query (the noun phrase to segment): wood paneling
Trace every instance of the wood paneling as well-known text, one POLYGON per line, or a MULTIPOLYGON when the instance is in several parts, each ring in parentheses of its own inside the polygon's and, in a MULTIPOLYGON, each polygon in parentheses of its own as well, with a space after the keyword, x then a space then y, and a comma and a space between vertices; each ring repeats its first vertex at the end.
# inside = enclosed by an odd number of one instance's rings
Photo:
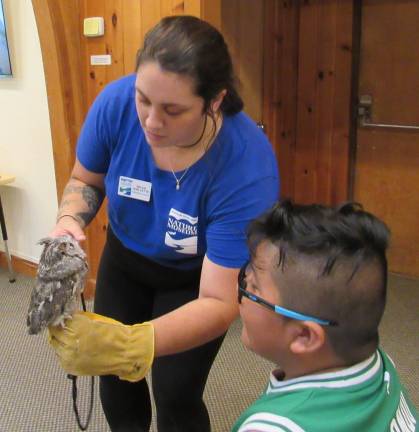
POLYGON ((248 0, 244 1, 236 0, 226 0, 221 3, 221 30, 229 47, 237 77, 240 83, 239 90, 245 105, 245 112, 257 122, 262 121, 262 100, 263 94, 262 90, 263 74, 263 10, 264 2, 259 0, 248 0))
MULTIPOLYGON (((104 17, 105 25, 105 33, 103 37, 84 37, 81 33, 79 36, 85 51, 83 58, 83 79, 87 86, 87 96, 88 106, 91 105, 96 97, 106 84, 124 75, 125 71, 124 63, 126 58, 131 56, 135 58, 136 49, 131 44, 127 46, 124 43, 124 33, 123 29, 127 28, 127 33, 132 34, 128 25, 136 25, 135 19, 133 20, 125 14, 122 0, 88 1, 81 1, 80 15, 79 19, 81 24, 86 17, 104 17), (91 65, 91 55, 111 54, 112 62, 112 66, 91 65), (124 18, 128 18, 128 23, 124 22, 124 18), (134 50, 133 54, 129 50, 134 50), (128 52, 124 51, 127 47, 128 52)), ((141 41, 137 41, 137 50, 141 41)), ((129 9, 131 13, 133 9, 129 9)))
POLYGON ((295 171, 295 153, 297 94, 298 68, 298 27, 299 11, 294 2, 286 1, 266 0, 265 5, 264 17, 265 29, 264 33, 263 82, 263 121, 266 125, 266 130, 275 151, 281 175, 281 197, 294 197, 295 171))
POLYGON ((311 0, 302 2, 265 0, 264 85, 263 119, 267 126, 267 132, 275 148, 281 175, 281 195, 302 203, 317 202, 327 204, 336 204, 348 199, 349 148, 352 47, 352 0, 311 0))
POLYGON ((216 26, 219 26, 220 18, 220 0, 213 0, 211 1, 205 0, 143 0, 140 2, 142 10, 141 14, 142 36, 158 22, 163 16, 178 15, 191 15, 203 18, 210 22, 216 26))
MULTIPOLYGON (((196 16, 198 16, 214 25, 218 30, 222 31, 222 5, 223 1, 231 1, 229 0, 200 0, 200 14, 196 16)), ((194 1, 190 0, 192 2, 194 1)), ((198 12, 195 13, 198 14, 198 12)))
MULTIPOLYGON (((390 227, 392 234, 389 255, 389 266, 391 271, 418 277, 419 273, 419 132, 385 129, 367 129, 359 128, 358 133, 354 194, 356 200, 362 203, 366 209, 382 218, 390 227)), ((418 102, 419 86, 419 2, 403 1, 395 2, 380 0, 365 0, 362 7, 362 24, 359 85, 359 95, 368 94, 373 96, 372 121, 376 123, 387 123, 419 125, 419 106, 418 102), (398 30, 389 33, 390 27, 398 30)))
POLYGON ((104 86, 109 82, 134 71, 136 54, 143 42, 145 34, 164 16, 170 15, 185 14, 200 16, 201 12, 205 14, 210 22, 214 19, 218 25, 220 13, 216 11, 219 1, 205 2, 198 0, 144 0, 140 1, 128 0, 80 0, 80 23, 85 17, 100 16, 104 17, 105 23, 105 33, 103 37, 93 38, 85 38, 80 34, 81 45, 85 48, 83 77, 87 84, 87 101, 89 106, 104 86), (90 56, 95 54, 112 54, 112 66, 90 66, 90 56))
POLYGON ((133 72, 135 68, 136 55, 143 39, 143 31, 140 19, 142 15, 142 1, 129 1, 123 3, 123 6, 121 14, 124 25, 130 31, 123 31, 123 42, 124 64, 124 74, 128 74, 133 72))
POLYGON ((328 204, 336 204, 348 198, 348 176, 350 113, 352 24, 352 0, 331 1, 319 1, 303 2, 300 10, 299 31, 299 47, 297 101, 297 131, 296 140, 295 179, 294 200, 303 203, 318 202, 328 204))

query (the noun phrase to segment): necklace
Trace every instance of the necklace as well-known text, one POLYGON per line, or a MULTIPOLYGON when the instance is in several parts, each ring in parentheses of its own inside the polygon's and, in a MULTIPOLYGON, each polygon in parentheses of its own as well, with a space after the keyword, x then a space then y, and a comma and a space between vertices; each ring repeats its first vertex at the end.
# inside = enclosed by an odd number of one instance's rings
MULTIPOLYGON (((180 189, 180 185, 182 180, 188 171, 190 167, 191 166, 187 167, 179 179, 177 177, 173 169, 171 167, 171 171, 175 179, 176 183, 176 190, 178 190, 180 189)), ((190 145, 189 146, 185 146, 185 148, 189 148, 193 147, 199 143, 200 143, 204 135, 206 129, 207 123, 207 116, 205 116, 204 126, 201 134, 197 141, 190 145)))
POLYGON ((176 190, 178 190, 180 189, 180 185, 182 180, 188 171, 189 170, 189 166, 183 173, 180 178, 178 178, 172 168, 171 171, 175 179, 176 183, 176 190))
MULTIPOLYGON (((184 171, 180 178, 177 177, 172 167, 171 171, 174 178, 176 182, 176 191, 180 190, 181 182, 184 177, 187 173, 191 165, 184 170, 184 171)), ((204 126, 201 134, 198 140, 191 145, 185 147, 188 148, 193 147, 199 143, 202 139, 204 135, 206 129, 207 123, 207 114, 205 117, 204 126)), ((217 126, 215 122, 215 133, 212 138, 213 138, 217 131, 217 126)), ((213 140, 211 139, 210 143, 213 140)))

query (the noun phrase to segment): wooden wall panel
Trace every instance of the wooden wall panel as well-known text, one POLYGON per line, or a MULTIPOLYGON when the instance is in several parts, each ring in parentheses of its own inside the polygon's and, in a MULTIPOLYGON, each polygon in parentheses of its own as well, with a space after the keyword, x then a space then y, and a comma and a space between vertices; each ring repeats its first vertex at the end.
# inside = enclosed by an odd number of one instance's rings
POLYGON ((115 0, 111 1, 105 1, 105 15, 108 19, 109 24, 107 27, 107 31, 105 35, 106 44, 104 53, 112 55, 112 67, 108 68, 107 81, 111 81, 121 77, 124 73, 124 35, 126 27, 131 33, 131 29, 123 21, 124 14, 122 13, 124 6, 124 0, 115 0))
POLYGON ((211 22, 218 19, 215 10, 220 0, 215 0, 211 2, 200 0, 141 0, 141 7, 142 9, 141 14, 142 36, 158 22, 163 16, 178 15, 192 15, 204 18, 211 22))
POLYGON ((295 180, 294 200, 302 203, 317 202, 328 204, 336 204, 347 199, 348 193, 349 132, 350 126, 349 110, 350 106, 352 23, 352 2, 348 0, 322 1, 318 0, 303 3, 300 9, 299 57, 297 103, 297 122, 295 180))
POLYGON ((232 56, 236 74, 240 83, 239 90, 245 104, 245 111, 257 122, 262 121, 262 113, 263 49, 263 10, 264 2, 257 0, 248 0, 244 1, 236 0, 226 0, 221 3, 221 30, 229 47, 232 56))
POLYGON ((162 16, 161 3, 164 3, 164 0, 142 0, 141 12, 142 40, 144 40, 144 37, 148 30, 149 30, 159 21, 162 16))
POLYGON ((124 32, 125 24, 123 20, 124 15, 122 11, 123 0, 103 0, 99 1, 83 0, 80 10, 80 22, 83 23, 84 18, 93 17, 104 17, 105 25, 105 34, 101 37, 85 37, 80 33, 81 42, 85 49, 85 54, 83 58, 84 64, 84 79, 87 83, 87 94, 88 106, 91 105, 96 97, 106 84, 116 79, 124 74, 124 32), (95 65, 91 65, 90 59, 92 55, 103 55, 108 53, 112 58, 112 66, 95 65))
POLYGON ((185 10, 185 8, 184 1, 180 0, 160 0, 160 10, 161 16, 166 16, 183 14, 185 10))
POLYGON ((141 22, 142 12, 142 1, 124 1, 122 9, 122 14, 123 28, 129 29, 129 31, 123 31, 124 72, 124 74, 132 73, 135 69, 136 55, 143 41, 143 26, 141 22))
POLYGON ((105 36, 97 38, 86 38, 81 35, 82 43, 86 46, 87 54, 84 58, 85 69, 84 73, 88 80, 88 103, 91 103, 106 83, 125 74, 134 72, 136 54, 144 39, 145 34, 164 16, 170 15, 185 14, 199 16, 204 9, 209 17, 216 17, 217 15, 214 10, 217 2, 213 2, 209 5, 201 0, 128 0, 81 0, 82 6, 80 10, 80 23, 85 17, 96 16, 103 16, 105 20, 105 36), (112 54, 112 66, 90 66, 90 57, 94 54, 112 54), (200 4, 205 3, 205 8, 200 4))
POLYGON ((303 2, 292 1, 265 0, 265 18, 263 92, 263 120, 267 127, 267 132, 274 146, 280 168, 282 197, 289 197, 300 203, 318 202, 326 204, 336 204, 348 199, 348 183, 351 77, 352 55, 351 49, 352 37, 352 0, 307 0, 303 2))
POLYGON ((354 7, 352 1, 346 0, 341 0, 337 2, 336 30, 336 37, 334 51, 334 69, 330 72, 333 72, 335 78, 334 91, 333 95, 334 101, 333 109, 331 158, 330 175, 331 181, 328 202, 332 204, 340 203, 351 198, 350 193, 350 171, 351 167, 350 162, 351 144, 351 128, 353 127, 351 117, 352 108, 351 105, 352 80, 353 50, 354 43, 353 36, 353 23, 354 7))
POLYGON ((317 157, 315 161, 315 184, 316 188, 313 201, 330 202, 331 180, 331 167, 333 163, 331 158, 333 123, 333 115, 335 107, 334 92, 336 83, 333 78, 334 74, 335 57, 336 35, 337 3, 330 5, 324 2, 318 5, 318 11, 317 24, 322 30, 318 32, 318 45, 317 64, 314 71, 315 83, 317 87, 315 96, 317 109, 314 116, 315 120, 316 136, 316 145, 317 157))
POLYGON ((201 16, 201 4, 200 0, 161 0, 161 16, 178 15, 188 15, 201 16))
POLYGON ((265 0, 264 23, 265 27, 264 36, 263 81, 263 121, 266 125, 266 130, 275 151, 281 175, 281 197, 294 197, 295 169, 296 109, 297 105, 298 53, 298 28, 299 10, 294 1, 265 0))
MULTIPOLYGON (((222 31, 222 3, 225 1, 231 1, 229 0, 201 0, 200 3, 199 15, 203 19, 209 22, 213 25, 219 30, 222 31)), ((195 0, 190 0, 188 1, 192 2, 195 0)))
POLYGON ((202 13, 205 9, 205 7, 202 7, 201 3, 202 3, 206 4, 206 2, 202 2, 199 0, 184 0, 183 3, 184 5, 182 14, 189 15, 197 16, 198 17, 202 17, 202 13))
POLYGON ((316 124, 319 112, 317 104, 315 105, 317 93, 317 68, 318 40, 319 34, 318 27, 318 14, 319 10, 318 5, 311 4, 307 4, 300 8, 299 33, 299 47, 297 101, 297 122, 296 151, 297 155, 295 169, 295 188, 294 199, 299 202, 311 202, 315 200, 316 182, 316 178, 317 174, 316 169, 317 147, 316 124))

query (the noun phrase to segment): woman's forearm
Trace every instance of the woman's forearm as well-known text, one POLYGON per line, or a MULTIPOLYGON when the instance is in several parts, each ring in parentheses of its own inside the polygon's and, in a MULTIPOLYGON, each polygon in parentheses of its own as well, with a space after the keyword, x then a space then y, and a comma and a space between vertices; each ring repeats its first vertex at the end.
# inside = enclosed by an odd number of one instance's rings
POLYGON ((231 324, 238 315, 238 305, 226 303, 218 299, 205 297, 194 300, 171 312, 153 320, 155 339, 155 356, 157 357, 176 353, 188 350, 206 343, 220 336, 226 332, 231 324))
POLYGON ((96 215, 104 199, 104 193, 101 189, 83 182, 72 177, 67 184, 64 190, 60 206, 58 211, 57 220, 65 215, 69 215, 75 218, 79 223, 82 229, 86 227, 96 215))

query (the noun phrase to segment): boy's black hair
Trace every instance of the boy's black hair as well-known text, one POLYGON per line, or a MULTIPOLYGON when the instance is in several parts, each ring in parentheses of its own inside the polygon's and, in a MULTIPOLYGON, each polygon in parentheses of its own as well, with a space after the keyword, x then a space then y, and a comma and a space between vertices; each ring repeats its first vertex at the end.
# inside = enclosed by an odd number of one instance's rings
POLYGON ((386 251, 389 240, 389 231, 385 224, 373 215, 363 210, 361 205, 354 203, 348 203, 336 208, 319 205, 297 205, 288 200, 278 203, 270 210, 250 224, 248 232, 248 243, 252 255, 256 254, 256 247, 266 239, 278 247, 278 267, 275 276, 279 287, 282 306, 307 314, 338 321, 338 327, 324 327, 335 353, 349 363, 361 360, 368 354, 375 350, 378 344, 378 326, 384 311, 386 298, 387 268, 386 251))

